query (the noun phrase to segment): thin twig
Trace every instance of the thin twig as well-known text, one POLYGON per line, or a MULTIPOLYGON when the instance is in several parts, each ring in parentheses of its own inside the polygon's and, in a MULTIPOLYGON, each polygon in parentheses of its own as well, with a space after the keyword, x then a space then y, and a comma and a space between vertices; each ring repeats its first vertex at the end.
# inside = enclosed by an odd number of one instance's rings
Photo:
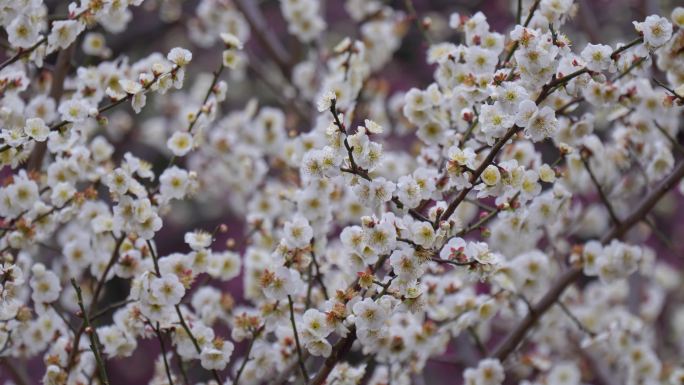
POLYGON ((600 198, 603 204, 608 211, 609 215, 611 219, 615 225, 619 225, 620 221, 616 214, 614 209, 611 204, 602 187, 591 168, 586 158, 582 155, 581 159, 583 163, 584 167, 588 173, 594 185, 598 192, 600 198))
MULTIPOLYGON (((504 60, 497 65, 497 69, 502 68, 506 63, 510 61, 513 56, 515 52, 519 47, 519 42, 515 41, 511 48, 507 53, 504 60)), ((528 15, 523 26, 525 27, 529 26, 530 23, 534 14, 538 8, 542 0, 536 0, 531 7, 528 15)), ((523 7, 520 5, 519 3, 519 7, 523 7)))
POLYGON ((292 297, 288 294, 288 299, 290 315, 290 319, 292 327, 295 340, 299 364, 305 383, 309 378, 302 356, 302 351, 299 338, 295 320, 294 313, 294 309, 292 297))
POLYGON ((563 311, 581 331, 587 334, 592 337, 596 337, 596 333, 591 330, 578 319, 570 310, 563 301, 559 300, 556 303, 563 311))
POLYGON ((255 331, 248 345, 243 362, 238 370, 233 383, 235 385, 239 385, 239 380, 250 358, 251 351, 256 340, 264 328, 264 324, 260 328, 255 331))
POLYGON ((654 123, 656 127, 661 133, 664 137, 665 136, 668 140, 679 153, 684 155, 684 146, 683 146, 669 134, 665 128, 660 125, 655 119, 654 123))
POLYGON ((414 20, 417 28, 421 34, 426 43, 429 45, 433 43, 432 39, 429 35, 427 29, 423 24, 420 19, 415 8, 412 0, 404 0, 405 6, 408 12, 409 17, 414 20))
POLYGON ((250 29, 256 36, 259 41, 264 47, 272 59, 277 64, 283 75, 288 76, 290 72, 290 68, 292 60, 288 51, 268 27, 268 22, 259 8, 257 2, 250 0, 234 0, 233 2, 237 8, 244 16, 251 28, 250 29))
POLYGON ((472 326, 467 328, 469 335, 471 336, 475 343, 475 345, 482 356, 486 357, 488 355, 488 351, 486 347, 483 343, 476 331, 472 326))
MULTIPOLYGON (((116 243, 107 266, 97 284, 89 306, 90 312, 94 311, 94 309, 99 299, 100 294, 104 286, 106 278, 109 272, 118 259, 120 254, 119 251, 121 245, 126 235, 122 235, 116 243)), ((87 326, 83 321, 80 327, 74 337, 74 341, 72 344, 72 348, 67 363, 67 372, 70 371, 74 364, 79 351, 78 347, 80 344, 81 337, 87 326)))
POLYGON ((684 103, 684 96, 678 94, 676 91, 654 77, 653 80, 656 84, 666 90, 670 93, 677 99, 681 102, 684 103))
POLYGON ((174 383, 170 368, 167 357, 166 350, 162 335, 160 329, 158 321, 155 328, 153 327, 158 339, 165 369, 166 374, 170 385, 174 385, 174 383))
MULTIPOLYGON (((195 349, 198 354, 201 354, 202 349, 199 344, 196 338, 193 334, 187 323, 184 318, 179 304, 176 304, 175 307, 176 313, 179 319, 180 324, 185 332, 191 340, 195 349)), ((146 240, 149 250, 150 254, 153 259, 153 263, 157 277, 161 277, 161 275, 158 263, 158 258, 152 244, 150 240, 146 240)), ((215 380, 220 384, 224 384, 218 372, 214 369, 212 369, 211 372, 215 380)))
POLYGON ((188 132, 191 133, 195 125, 201 116, 204 114, 206 109, 205 106, 215 87, 225 67, 223 64, 223 60, 218 68, 213 74, 213 78, 211 83, 203 99, 202 104, 198 111, 194 116, 188 128, 188 132))
MULTIPOLYGON (((78 306, 82 315, 85 327, 85 331, 88 335, 90 340, 90 347, 95 357, 99 378, 102 384, 108 385, 109 383, 104 362, 101 355, 99 347, 99 341, 97 332, 91 325, 88 314, 83 303, 82 292, 80 287, 74 278, 72 278, 71 283, 75 290, 77 295, 78 306)), ((77 345, 73 349, 78 350, 77 345)))

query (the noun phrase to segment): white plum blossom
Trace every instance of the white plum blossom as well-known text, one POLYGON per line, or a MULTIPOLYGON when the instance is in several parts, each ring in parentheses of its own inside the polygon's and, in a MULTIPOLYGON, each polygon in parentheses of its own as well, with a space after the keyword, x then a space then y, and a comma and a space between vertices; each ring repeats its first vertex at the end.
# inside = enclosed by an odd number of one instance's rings
POLYGON ((610 46, 598 44, 589 44, 582 50, 581 55, 582 59, 586 62, 586 66, 589 70, 599 72, 609 69, 612 62, 611 53, 612 55, 612 49, 610 46))
POLYGON ((275 8, 249 0, 153 1, 70 1, 19 0, 1 2, 0 24, 5 36, 0 69, 0 355, 24 383, 73 384, 121 382, 113 361, 126 357, 126 381, 136 383, 406 385, 426 380, 471 385, 575 385, 602 380, 617 384, 684 385, 684 306, 680 293, 684 276, 679 257, 684 177, 684 7, 665 1, 660 7, 667 13, 624 24, 626 4, 553 0, 459 4, 458 14, 440 2, 348 0, 326 6, 315 0, 280 0, 275 8), (610 12, 599 19, 604 34, 586 33, 579 16, 594 12, 610 12), (429 372, 434 362, 457 359, 447 379, 429 372), (516 23, 504 30, 504 18, 516 23))
POLYGON ((296 295, 303 289, 304 284, 298 271, 280 265, 274 272, 268 274, 268 279, 261 279, 265 283, 263 290, 265 295, 270 298, 276 300, 283 300, 289 295, 296 295))
POLYGON ((662 46, 671 38, 673 30, 672 24, 665 18, 657 15, 650 15, 642 22, 633 22, 636 30, 642 33, 643 35, 644 42, 651 47, 656 48, 662 46))
POLYGON ((167 146, 175 156, 184 156, 192 150, 194 144, 192 135, 187 132, 176 132, 169 138, 167 142, 167 146))
POLYGON ((26 125, 24 131, 27 135, 38 142, 43 142, 47 140, 50 129, 41 118, 31 118, 26 120, 26 125))

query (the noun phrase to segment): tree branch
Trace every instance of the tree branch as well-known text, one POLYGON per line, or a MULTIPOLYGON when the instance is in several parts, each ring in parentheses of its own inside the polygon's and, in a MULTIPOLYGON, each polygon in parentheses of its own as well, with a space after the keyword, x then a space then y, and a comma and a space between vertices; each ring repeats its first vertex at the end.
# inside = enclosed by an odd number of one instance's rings
MULTIPOLYGON (((582 277, 582 270, 578 267, 572 267, 556 278, 555 283, 543 297, 520 322, 490 356, 503 361, 514 351, 529 331, 544 314, 560 297, 567 287, 582 277)), ((601 238, 601 242, 605 244, 624 235, 633 225, 641 221, 650 211, 660 199, 684 177, 684 161, 681 161, 669 176, 664 179, 649 195, 642 200, 635 211, 622 221, 619 225, 615 226, 601 238)))

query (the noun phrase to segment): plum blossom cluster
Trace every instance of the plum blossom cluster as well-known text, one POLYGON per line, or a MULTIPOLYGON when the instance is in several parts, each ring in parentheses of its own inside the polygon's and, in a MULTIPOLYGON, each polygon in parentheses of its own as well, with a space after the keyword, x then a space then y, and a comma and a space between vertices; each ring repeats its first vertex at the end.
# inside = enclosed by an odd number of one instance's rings
POLYGON ((289 49, 267 22, 258 4, 247 0, 201 0, 188 18, 173 16, 185 8, 163 5, 162 18, 187 23, 188 46, 116 58, 106 41, 125 30, 143 1, 85 0, 69 3, 65 15, 52 14, 41 0, 3 3, 0 21, 8 46, 0 69, 0 357, 17 384, 25 380, 20 362, 40 362, 41 371, 31 381, 57 385, 131 382, 112 369, 133 359, 151 368, 150 384, 284 384, 327 385, 440 383, 429 368, 447 364, 451 383, 474 385, 684 384, 684 303, 681 298, 682 272, 667 256, 682 247, 669 238, 668 217, 655 205, 664 200, 673 213, 684 192, 684 145, 680 141, 684 100, 684 7, 636 21, 623 41, 576 44, 562 31, 579 7, 571 0, 520 0, 516 25, 506 31, 494 31, 483 13, 449 15, 443 22, 419 15, 410 0, 400 9, 381 1, 346 0, 343 8, 359 31, 346 38, 332 32, 323 1, 280 0, 280 16, 297 49, 289 49), (395 91, 383 74, 413 29, 425 47, 407 47, 423 56, 433 75, 430 83, 395 91), (204 51, 216 70, 202 73, 197 55, 204 51), (266 59, 255 55, 254 39, 265 49, 266 59), (266 98, 250 87, 257 81, 268 91, 266 98))

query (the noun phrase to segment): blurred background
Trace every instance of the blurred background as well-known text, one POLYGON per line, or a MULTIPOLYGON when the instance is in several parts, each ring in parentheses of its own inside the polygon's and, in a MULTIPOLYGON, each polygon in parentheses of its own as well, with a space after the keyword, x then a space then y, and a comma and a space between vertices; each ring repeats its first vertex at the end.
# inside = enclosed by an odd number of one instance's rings
MULTIPOLYGON (((112 57, 125 55, 135 60, 156 51, 163 52, 178 46, 189 48, 193 53, 193 61, 188 70, 185 88, 202 92, 218 63, 222 49, 217 43, 210 47, 199 47, 190 39, 188 26, 194 22, 199 0, 146 0, 141 7, 132 8, 133 17, 126 30, 119 34, 106 34, 107 45, 112 51, 112 57)), ((580 50, 587 42, 608 44, 631 39, 634 29, 631 22, 653 14, 668 15, 675 6, 684 4, 683 0, 575 0, 578 11, 563 30, 580 50)), ((244 238, 244 225, 242 216, 231 212, 227 207, 208 207, 196 202, 185 202, 174 207, 174 212, 165 218, 164 227, 158 235, 161 256, 185 248, 182 235, 189 230, 199 228, 211 230, 221 223, 227 223, 230 229, 217 240, 215 249, 225 248, 228 239, 235 239, 238 249, 245 246, 239 241, 244 238)), ((418 16, 431 18, 434 41, 456 41, 457 37, 448 27, 448 18, 453 11, 468 16, 480 10, 485 14, 492 29, 506 35, 514 23, 517 0, 412 0, 418 16)), ((255 67, 241 76, 227 80, 229 84, 228 98, 222 107, 223 112, 244 106, 246 94, 259 99, 261 105, 273 105, 288 108, 274 89, 279 79, 263 79, 277 72, 264 43, 257 37, 259 31, 252 31, 246 49, 255 67)), ((432 68, 425 63, 425 43, 416 27, 409 22, 407 33, 393 59, 375 78, 384 80, 391 92, 407 90, 412 87, 424 87, 432 81, 432 68)), ((152 374, 151 357, 159 355, 159 347, 155 339, 140 341, 139 347, 130 358, 108 360, 108 370, 114 384, 146 384, 152 374)), ((248 0, 242 2, 258 8, 264 14, 265 26, 279 40, 296 62, 306 57, 309 49, 288 33, 278 0, 248 0)), ((343 0, 320 0, 328 27, 324 43, 329 49, 346 36, 358 36, 357 26, 345 10, 343 0)), ((166 162, 164 155, 144 143, 139 125, 147 111, 143 110, 142 119, 130 120, 126 138, 117 152, 121 154, 130 151, 163 167, 166 162)), ((469 353, 460 349, 451 349, 446 358, 429 361, 425 378, 427 384, 454 384, 454 368, 450 361, 457 360, 457 355, 469 353)), ((684 221, 670 217, 683 205, 671 196, 659 206, 662 221, 669 221, 671 234, 684 234, 684 221)), ((673 259, 684 254, 684 241, 666 244, 653 235, 648 243, 673 259)), ((41 361, 26 363, 30 370, 25 373, 31 385, 39 383, 45 369, 41 361)), ((111 301, 126 297, 128 285, 114 280, 107 292, 111 301)), ((68 2, 61 1, 45 1, 50 14, 66 14, 68 2)), ((226 288, 239 304, 243 284, 236 278, 226 288)), ((384 2, 398 10, 406 10, 406 1, 394 0, 384 2)), ((192 378, 201 378, 207 373, 199 370, 190 374, 192 378)), ((7 373, 0 373, 0 383, 9 378, 7 373)), ((85 63, 77 52, 74 63, 85 63)), ((46 61, 48 67, 56 59, 50 56, 46 61)), ((9 55, 0 48, 2 61, 9 55)), ((219 330, 218 334, 229 335, 227 330, 219 330)), ((235 355, 245 347, 237 345, 235 355)), ((459 346, 458 339, 451 346, 459 346)), ((104 32, 99 26, 94 31, 104 32)), ((229 5, 231 0, 222 0, 229 5)), ((315 106, 306 106, 313 111, 315 106)), ((205 284, 218 284, 210 281, 205 284)))

